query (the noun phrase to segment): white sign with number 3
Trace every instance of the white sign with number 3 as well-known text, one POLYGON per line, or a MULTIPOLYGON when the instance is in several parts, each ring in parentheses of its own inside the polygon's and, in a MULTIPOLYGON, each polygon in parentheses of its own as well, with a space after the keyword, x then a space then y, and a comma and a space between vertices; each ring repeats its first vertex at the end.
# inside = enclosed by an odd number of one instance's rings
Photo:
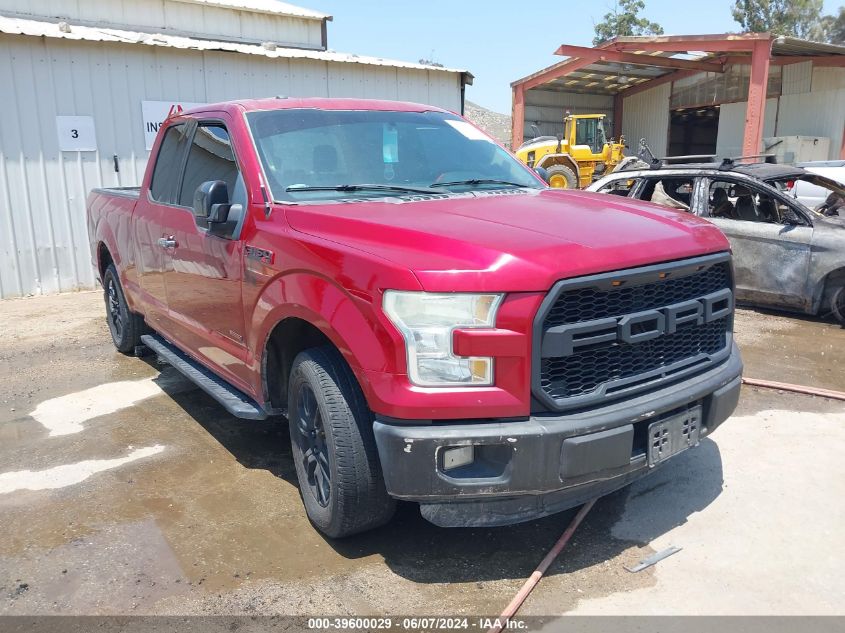
POLYGON ((60 151, 96 151, 97 149, 95 130, 93 117, 89 116, 56 116, 56 123, 59 147, 60 151))

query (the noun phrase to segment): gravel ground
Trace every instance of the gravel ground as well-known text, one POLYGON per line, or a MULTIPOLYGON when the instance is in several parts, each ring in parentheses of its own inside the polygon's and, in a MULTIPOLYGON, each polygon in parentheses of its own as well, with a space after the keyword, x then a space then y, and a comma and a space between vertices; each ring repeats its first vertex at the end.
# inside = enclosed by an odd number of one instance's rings
MULTIPOLYGON (((0 614, 495 614, 501 610, 570 521, 572 512, 517 526, 495 529, 447 530, 426 523, 413 505, 402 505, 394 522, 374 532, 342 541, 330 541, 317 534, 304 517, 295 483, 285 421, 248 422, 234 420, 167 366, 115 353, 109 339, 99 292, 0 301, 0 533, 0 614)), ((745 388, 738 413, 696 449, 677 456, 654 475, 598 502, 563 555, 525 605, 525 614, 600 613, 736 613, 843 614, 845 554, 837 541, 843 522, 845 421, 842 402, 745 388), (654 567, 634 575, 623 568, 671 543, 685 549, 654 567)), ((740 310, 736 330, 750 376, 845 390, 845 331, 833 324, 740 310)))

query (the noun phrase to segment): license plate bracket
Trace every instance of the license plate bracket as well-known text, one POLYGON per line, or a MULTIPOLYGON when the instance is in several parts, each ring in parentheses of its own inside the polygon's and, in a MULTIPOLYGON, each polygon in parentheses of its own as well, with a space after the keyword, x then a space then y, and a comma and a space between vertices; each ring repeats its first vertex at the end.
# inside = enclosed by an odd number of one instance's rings
POLYGON ((702 413, 701 406, 696 406, 679 414, 651 423, 648 428, 648 467, 653 467, 675 455, 699 443, 702 413))

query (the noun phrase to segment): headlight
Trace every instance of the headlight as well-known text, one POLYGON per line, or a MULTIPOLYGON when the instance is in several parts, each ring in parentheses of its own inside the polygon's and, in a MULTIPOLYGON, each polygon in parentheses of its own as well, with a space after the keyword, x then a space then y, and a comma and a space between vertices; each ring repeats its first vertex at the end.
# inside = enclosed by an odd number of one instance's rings
POLYGON ((406 343, 409 377, 412 383, 419 386, 451 386, 462 385, 485 386, 493 384, 493 359, 489 357, 456 357, 452 351, 453 330, 468 328, 492 328, 495 324, 496 312, 504 295, 499 294, 437 293, 386 291, 384 297, 384 311, 392 322, 402 333, 406 343))

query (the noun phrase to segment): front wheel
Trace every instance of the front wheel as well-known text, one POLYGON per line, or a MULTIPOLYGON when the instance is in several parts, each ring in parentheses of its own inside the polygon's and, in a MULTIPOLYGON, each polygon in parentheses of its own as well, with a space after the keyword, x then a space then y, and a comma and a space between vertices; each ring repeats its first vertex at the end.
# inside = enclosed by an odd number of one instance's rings
POLYGON ((340 538, 377 527, 389 521, 395 510, 395 500, 387 495, 373 433, 372 417, 353 374, 339 353, 329 346, 302 351, 293 362, 288 388, 288 414, 293 456, 301 495, 308 517, 317 528, 329 537, 340 538))
POLYGON ((553 188, 570 189, 578 189, 578 177, 572 169, 563 165, 554 165, 547 168, 548 180, 549 185, 553 188))
POLYGON ((830 300, 830 306, 831 312, 840 324, 845 325, 845 284, 842 284, 833 290, 830 300))

